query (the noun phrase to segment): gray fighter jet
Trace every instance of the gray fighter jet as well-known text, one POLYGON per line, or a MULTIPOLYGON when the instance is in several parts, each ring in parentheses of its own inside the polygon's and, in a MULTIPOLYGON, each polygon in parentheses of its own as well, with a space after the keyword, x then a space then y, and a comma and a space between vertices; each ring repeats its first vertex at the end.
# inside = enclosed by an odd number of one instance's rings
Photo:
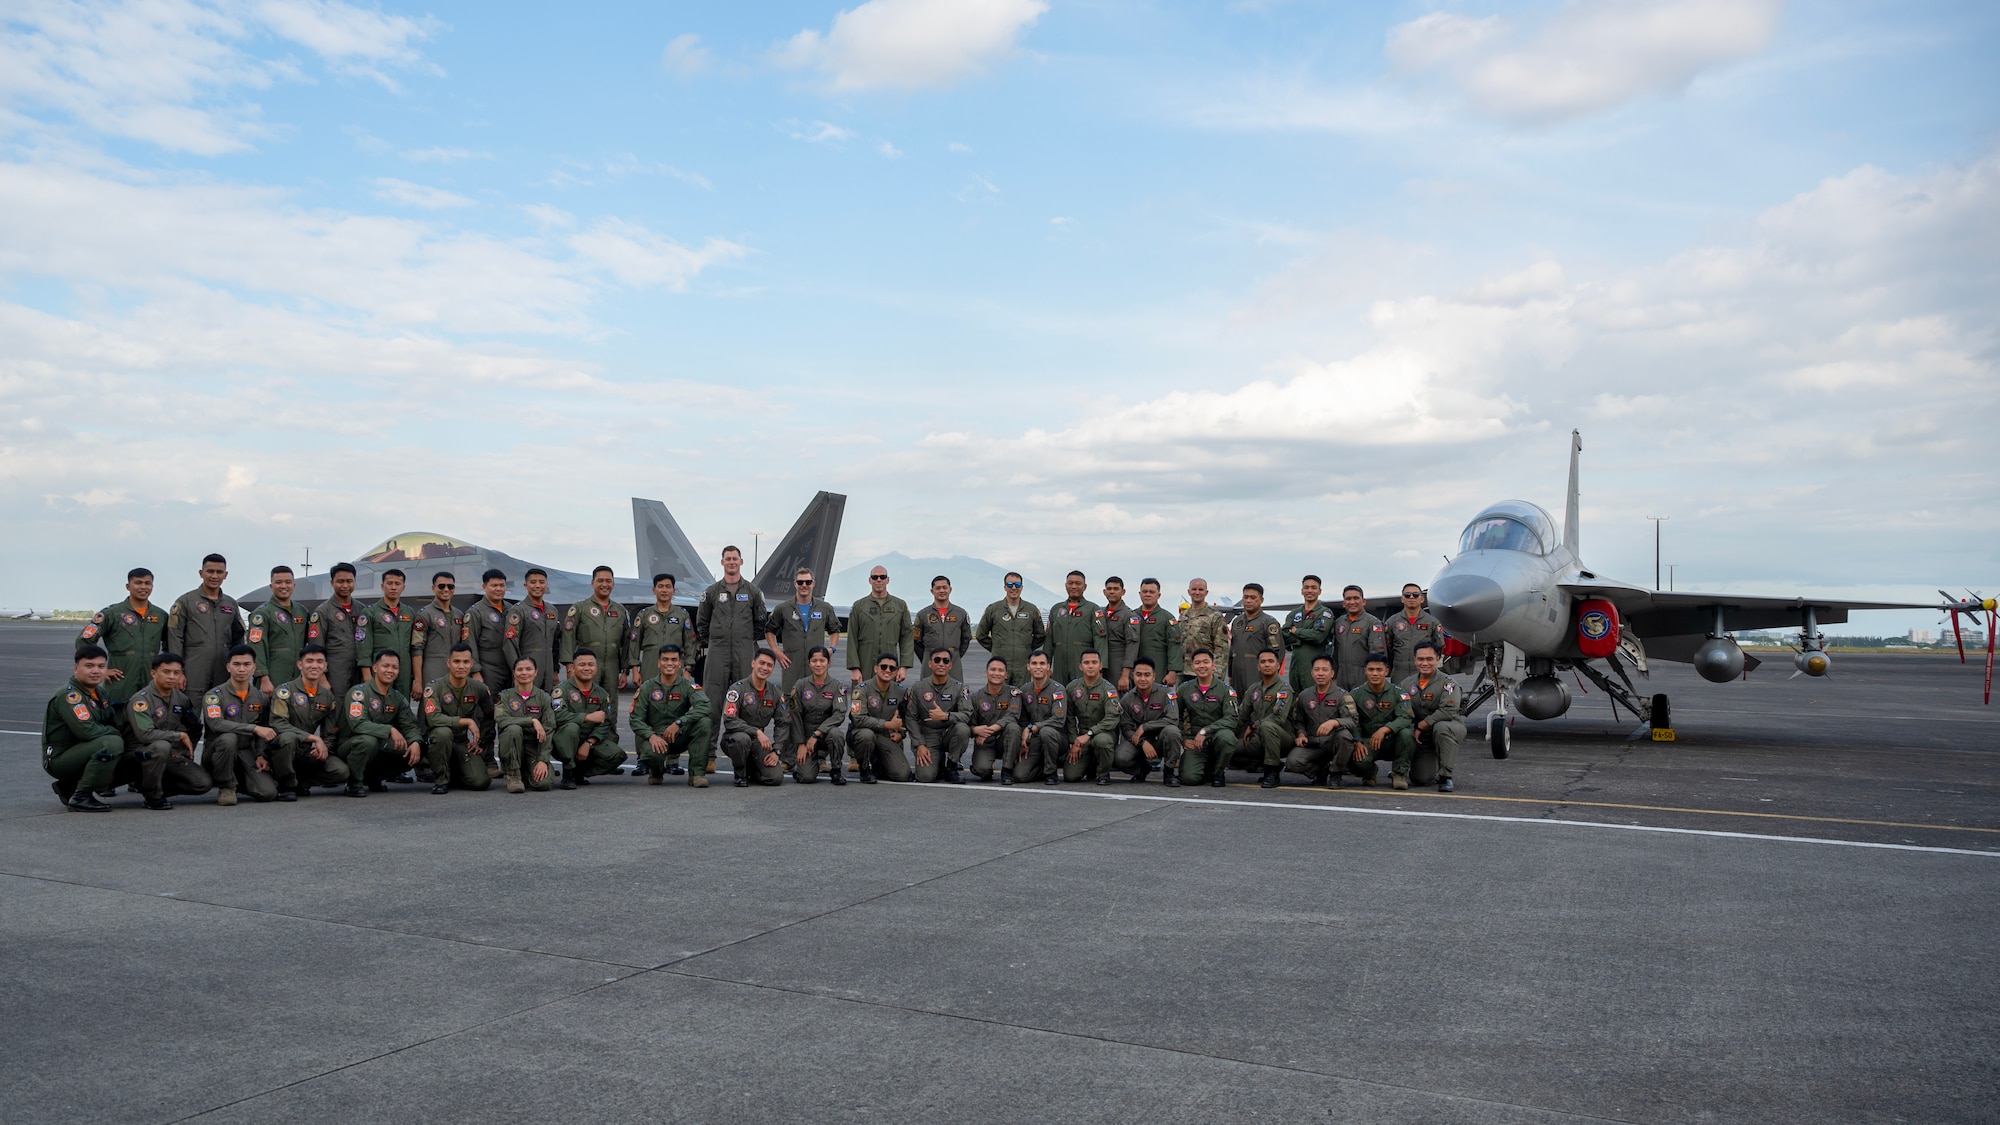
POLYGON ((1566 515, 1560 536, 1548 512, 1528 501, 1506 500, 1478 512, 1462 533, 1459 551, 1434 578, 1428 596, 1430 609, 1454 641, 1454 668, 1480 665, 1474 692, 1464 709, 1468 715, 1489 698, 1495 701, 1486 729, 1493 756, 1507 757, 1514 715, 1540 720, 1560 716, 1570 707, 1570 692, 1555 673, 1574 669, 1644 724, 1633 737, 1672 738, 1667 696, 1642 697, 1630 673, 1646 676, 1651 659, 1691 663, 1706 681, 1727 682, 1759 666, 1760 661, 1737 646, 1733 631, 1797 626, 1794 675, 1825 676, 1832 667, 1819 626, 1846 622, 1851 611, 1920 608, 1962 613, 1992 612, 1994 599, 1917 603, 1866 602, 1804 597, 1657 591, 1600 576, 1584 565, 1580 557, 1579 487, 1580 433, 1572 431, 1566 515))

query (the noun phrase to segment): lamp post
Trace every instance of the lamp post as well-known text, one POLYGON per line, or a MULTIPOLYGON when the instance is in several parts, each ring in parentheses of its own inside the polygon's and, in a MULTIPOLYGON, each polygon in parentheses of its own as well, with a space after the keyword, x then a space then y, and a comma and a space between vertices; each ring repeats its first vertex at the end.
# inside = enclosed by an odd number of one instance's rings
POLYGON ((1648 516, 1647 518, 1655 523, 1656 536, 1655 551, 1655 590, 1661 590, 1661 524, 1672 517, 1666 516, 1648 516))

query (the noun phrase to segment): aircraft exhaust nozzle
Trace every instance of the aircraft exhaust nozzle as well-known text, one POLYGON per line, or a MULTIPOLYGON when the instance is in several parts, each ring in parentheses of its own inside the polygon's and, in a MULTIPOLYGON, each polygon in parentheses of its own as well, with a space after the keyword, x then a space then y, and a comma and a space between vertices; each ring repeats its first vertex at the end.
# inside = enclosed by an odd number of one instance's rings
POLYGON ((1745 665, 1745 655, 1741 649, 1732 639, 1725 637, 1710 637, 1695 650, 1692 661, 1698 673, 1706 680, 1716 683, 1725 683, 1743 676, 1745 665))
POLYGON ((1552 719, 1565 713, 1570 706, 1571 696, 1565 684, 1552 675, 1535 675, 1522 680, 1514 692, 1516 707, 1520 714, 1535 720, 1552 719))
POLYGON ((1484 576, 1458 574, 1441 577, 1433 586, 1428 596, 1430 610, 1447 631, 1457 634, 1475 634, 1498 621, 1505 607, 1505 592, 1498 583, 1484 576))
POLYGON ((1822 651, 1805 651, 1796 655, 1794 663, 1799 672, 1814 677, 1822 677, 1829 673, 1831 664, 1830 657, 1822 651))

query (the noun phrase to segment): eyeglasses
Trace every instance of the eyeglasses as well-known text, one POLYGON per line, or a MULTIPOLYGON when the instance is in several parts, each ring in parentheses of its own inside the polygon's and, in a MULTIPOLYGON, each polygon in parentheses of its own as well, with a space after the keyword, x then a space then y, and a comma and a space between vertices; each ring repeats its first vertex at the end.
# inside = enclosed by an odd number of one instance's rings
POLYGON ((1023 584, 1019 582, 1008 582, 1004 584, 1006 589, 1021 589, 1023 584))

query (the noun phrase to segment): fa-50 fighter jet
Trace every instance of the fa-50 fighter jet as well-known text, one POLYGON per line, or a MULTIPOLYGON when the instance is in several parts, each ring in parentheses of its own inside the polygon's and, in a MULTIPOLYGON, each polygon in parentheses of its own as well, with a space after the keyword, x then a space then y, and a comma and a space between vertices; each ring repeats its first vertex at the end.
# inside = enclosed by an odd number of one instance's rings
POLYGON ((1478 513, 1463 531, 1458 554, 1432 579, 1429 608, 1453 639, 1469 648, 1457 657, 1482 665, 1477 689, 1464 710, 1468 715, 1489 697, 1495 701, 1486 732, 1493 756, 1507 757, 1513 715, 1549 720, 1567 712, 1570 693, 1555 672, 1573 668, 1655 732, 1670 731, 1666 695, 1640 696, 1628 670, 1646 675, 1649 659, 1689 662, 1706 681, 1725 683, 1760 665, 1737 645, 1732 631, 1798 626, 1795 674, 1824 677, 1832 667, 1819 626, 1845 622, 1854 610, 1926 608, 1953 613, 1994 613, 1995 600, 1977 598, 1939 603, 1882 603, 1799 597, 1657 591, 1606 578, 1589 570, 1580 559, 1578 480, 1581 439, 1573 430, 1565 521, 1559 538, 1549 513, 1529 501, 1505 500, 1478 513))

